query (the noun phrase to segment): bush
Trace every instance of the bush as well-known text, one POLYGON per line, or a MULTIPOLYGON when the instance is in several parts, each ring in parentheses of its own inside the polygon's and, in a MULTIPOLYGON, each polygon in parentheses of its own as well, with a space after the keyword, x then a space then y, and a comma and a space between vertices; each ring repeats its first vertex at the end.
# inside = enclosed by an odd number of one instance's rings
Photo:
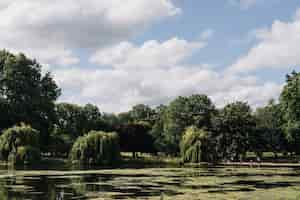
POLYGON ((209 146, 209 133, 202 129, 198 129, 197 127, 193 126, 187 128, 183 135, 182 140, 180 145, 182 158, 184 162, 190 162, 194 163, 205 162, 213 162, 215 157, 215 151, 211 150, 209 146))
POLYGON ((19 154, 17 153, 23 154, 24 150, 25 151, 27 155, 30 150, 36 149, 33 151, 37 154, 39 154, 40 150, 39 149, 39 131, 36 130, 32 128, 28 125, 22 124, 19 126, 15 126, 4 131, 3 133, 0 137, 0 155, 2 160, 4 160, 8 161, 10 156, 11 157, 16 156, 19 154))
MULTIPOLYGON (((17 164, 31 164, 36 162, 40 160, 40 150, 31 146, 21 146, 17 148, 17 154, 16 152, 14 163, 17 164)), ((9 157, 11 157, 10 155, 9 157)), ((13 160, 13 157, 12 158, 13 160)))
POLYGON ((78 138, 71 149, 70 156, 71 161, 86 165, 88 164, 93 165, 100 165, 109 166, 114 165, 119 163, 120 159, 120 153, 119 138, 116 133, 108 133, 99 131, 99 132, 95 131, 91 131, 86 135, 78 138))

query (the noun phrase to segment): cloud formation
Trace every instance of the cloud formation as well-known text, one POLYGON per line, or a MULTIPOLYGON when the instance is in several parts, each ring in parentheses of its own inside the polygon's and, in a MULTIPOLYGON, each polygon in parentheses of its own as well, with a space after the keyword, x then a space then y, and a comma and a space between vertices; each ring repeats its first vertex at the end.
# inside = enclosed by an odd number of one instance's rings
POLYGON ((277 20, 273 22, 272 26, 268 29, 264 29, 256 30, 256 38, 258 42, 255 46, 251 48, 247 54, 239 59, 230 67, 230 71, 237 72, 249 72, 264 68, 288 68, 293 67, 300 64, 300 48, 298 44, 300 43, 300 10, 298 10, 294 18, 291 22, 284 22, 277 20))
POLYGON ((201 93, 209 95, 219 107, 235 100, 249 101, 250 105, 257 106, 261 105, 271 98, 275 98, 279 93, 281 86, 276 84, 267 82, 262 84, 255 77, 230 75, 225 75, 221 72, 217 72, 209 68, 209 66, 200 64, 194 66, 185 64, 186 59, 196 51, 204 47, 205 41, 195 42, 176 38, 172 38, 164 42, 152 41, 147 41, 143 44, 139 46, 128 42, 124 42, 111 48, 98 52, 92 60, 101 65, 96 69, 86 69, 80 68, 62 69, 55 72, 55 76, 59 84, 67 91, 71 92, 64 96, 62 100, 77 103, 85 103, 90 102, 98 104, 102 110, 110 112, 116 112, 127 111, 132 106, 136 104, 142 103, 154 106, 162 103, 166 103, 180 95, 188 95, 201 93), (110 68, 100 68, 104 65, 110 65, 110 68), (257 95, 259 93, 264 95, 257 95))
MULTIPOLYGON (((130 41, 133 37, 142 32, 150 25, 161 20, 178 15, 182 12, 171 0, 40 0, 0 0, 0 46, 14 52, 23 52, 30 57, 37 58, 39 62, 46 63, 47 68, 52 70, 56 79, 63 91, 63 97, 59 100, 82 104, 91 103, 99 105, 102 111, 113 112, 125 111, 135 104, 142 103, 153 106, 168 102, 180 95, 189 95, 199 93, 208 94, 218 106, 237 100, 247 101, 255 107, 264 104, 268 99, 277 97, 282 86, 271 82, 263 82, 255 77, 214 70, 208 63, 188 64, 189 57, 205 48, 214 37, 214 30, 210 29, 204 30, 196 41, 189 41, 175 36, 164 41, 154 40, 145 41, 139 45, 130 41), (64 65, 70 65, 79 67, 60 67, 64 65), (82 60, 84 56, 89 60, 82 60)), ((271 30, 258 31, 256 36, 260 43, 250 51, 248 55, 242 58, 233 65, 233 71, 242 71, 252 66, 258 68, 267 61, 259 57, 262 51, 270 57, 275 52, 268 52, 267 44, 272 43, 274 47, 280 47, 287 42, 298 43, 296 36, 300 17, 296 17, 293 23, 275 22, 281 25, 273 25, 271 30), (291 38, 283 40, 273 36, 280 29, 288 29, 282 31, 287 38, 290 30, 296 33, 291 38)), ((245 9, 252 6, 257 2, 253 0, 233 0, 245 9)), ((295 54, 289 54, 294 56, 299 52, 295 50, 295 54)))
POLYGON ((123 40, 126 40, 152 23, 163 18, 179 14, 182 11, 174 5, 171 0, 90 0, 44 0, 40 1, 32 0, 13 0, 9 1, 5 0, 1 0, 0 5, 0 45, 12 51, 21 51, 46 63, 54 63, 64 65, 75 64, 79 62, 79 58, 74 54, 74 49, 93 49, 117 43, 123 40))
POLYGON ((90 59, 91 62, 96 64, 103 65, 107 65, 111 66, 115 68, 137 69, 144 68, 152 68, 171 67, 182 62, 196 50, 205 46, 205 41, 193 42, 189 42, 175 37, 161 43, 155 40, 147 41, 141 46, 139 47, 129 42, 121 42, 120 44, 107 48, 102 49, 96 52, 90 59))

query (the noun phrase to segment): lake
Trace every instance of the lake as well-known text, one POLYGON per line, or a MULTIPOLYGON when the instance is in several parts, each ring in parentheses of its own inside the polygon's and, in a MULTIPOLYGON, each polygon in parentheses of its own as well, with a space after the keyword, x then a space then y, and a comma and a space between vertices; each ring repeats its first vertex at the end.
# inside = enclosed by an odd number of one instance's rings
POLYGON ((131 169, 95 170, 70 170, 66 169, 60 170, 14 170, 2 169, 0 172, 0 194, 1 200, 17 200, 21 199, 44 200, 53 200, 58 199, 62 200, 75 199, 93 199, 97 200, 124 199, 182 200, 211 199, 284 199, 300 199, 300 168, 258 168, 236 167, 204 167, 194 168, 153 168, 131 169))

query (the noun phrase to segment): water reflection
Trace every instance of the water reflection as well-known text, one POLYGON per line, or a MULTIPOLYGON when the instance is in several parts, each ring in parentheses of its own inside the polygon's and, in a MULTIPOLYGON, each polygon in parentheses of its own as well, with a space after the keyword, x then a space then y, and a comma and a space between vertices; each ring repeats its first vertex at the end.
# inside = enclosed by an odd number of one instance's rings
POLYGON ((225 199, 229 198, 231 194, 237 194, 243 197, 249 197, 257 195, 262 195, 262 199, 268 195, 268 190, 272 190, 272 193, 286 191, 290 193, 294 192, 295 197, 300 194, 300 175, 298 169, 286 168, 278 169, 262 168, 258 169, 236 168, 218 168, 159 168, 104 170, 60 171, 38 170, 0 170, 0 194, 1 200, 17 200, 21 199, 44 200, 92 199, 94 198, 115 199, 164 199, 169 197, 171 199, 185 199, 189 194, 191 199, 201 196, 204 199, 208 198, 225 199))

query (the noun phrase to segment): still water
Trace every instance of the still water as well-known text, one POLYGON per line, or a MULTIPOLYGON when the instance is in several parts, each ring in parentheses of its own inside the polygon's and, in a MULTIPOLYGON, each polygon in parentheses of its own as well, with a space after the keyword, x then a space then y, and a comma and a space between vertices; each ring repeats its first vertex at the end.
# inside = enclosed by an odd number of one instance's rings
POLYGON ((238 167, 234 168, 226 167, 207 167, 202 168, 152 168, 132 169, 134 168, 106 170, 101 169, 97 170, 70 170, 66 169, 54 170, 41 169, 37 170, 28 169, 24 170, 16 170, 4 169, 0 170, 0 200, 17 200, 21 199, 42 200, 96 199, 98 200, 109 199, 153 199, 162 200, 169 199, 175 200, 180 199, 184 200, 209 199, 300 199, 300 169, 294 168, 252 168, 238 167))

